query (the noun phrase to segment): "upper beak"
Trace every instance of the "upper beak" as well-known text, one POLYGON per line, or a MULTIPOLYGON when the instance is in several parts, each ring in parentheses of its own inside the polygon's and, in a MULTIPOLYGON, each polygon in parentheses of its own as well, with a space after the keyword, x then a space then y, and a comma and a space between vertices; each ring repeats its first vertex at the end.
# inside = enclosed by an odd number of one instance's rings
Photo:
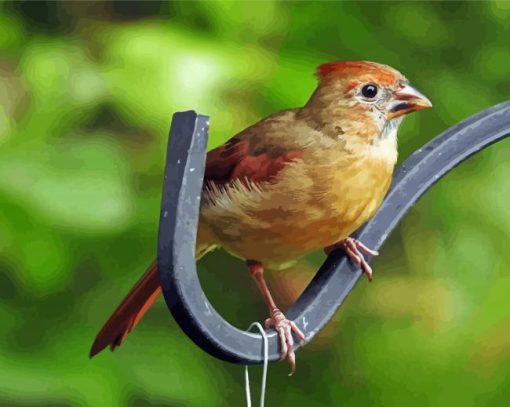
POLYGON ((431 101, 425 96, 417 90, 409 85, 405 84, 394 94, 394 100, 390 103, 388 115, 388 119, 392 119, 415 111, 427 108, 432 106, 431 101))

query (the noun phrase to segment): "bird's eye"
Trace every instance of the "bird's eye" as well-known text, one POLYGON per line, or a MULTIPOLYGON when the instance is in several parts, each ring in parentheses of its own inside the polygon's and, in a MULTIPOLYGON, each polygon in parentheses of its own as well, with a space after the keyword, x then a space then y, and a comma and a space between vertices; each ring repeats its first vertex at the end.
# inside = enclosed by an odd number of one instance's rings
POLYGON ((362 87, 361 92, 364 97, 368 99, 372 99, 377 95, 378 91, 378 89, 376 85, 372 84, 367 84, 362 87))

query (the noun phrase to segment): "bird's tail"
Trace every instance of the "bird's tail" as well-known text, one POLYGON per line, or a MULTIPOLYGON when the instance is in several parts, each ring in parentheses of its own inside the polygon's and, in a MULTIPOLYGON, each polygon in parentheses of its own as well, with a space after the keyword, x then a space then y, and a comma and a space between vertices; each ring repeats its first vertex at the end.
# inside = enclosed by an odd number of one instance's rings
POLYGON ((141 278, 116 309, 98 333, 90 351, 90 358, 109 346, 112 351, 121 344, 146 312, 161 293, 161 289, 157 272, 157 265, 155 260, 141 278))
MULTIPOLYGON (((126 338, 161 293, 156 260, 154 261, 113 313, 104 325, 97 335, 88 356, 92 357, 108 346, 113 350, 121 345, 126 338)), ((215 247, 208 244, 197 244, 196 259, 198 260, 215 247)))

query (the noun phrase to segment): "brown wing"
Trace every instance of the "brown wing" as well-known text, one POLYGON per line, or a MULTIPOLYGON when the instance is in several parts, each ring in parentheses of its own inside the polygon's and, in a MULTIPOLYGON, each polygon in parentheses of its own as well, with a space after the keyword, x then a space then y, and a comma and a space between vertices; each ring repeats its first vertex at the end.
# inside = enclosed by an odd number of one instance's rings
POLYGON ((204 186, 213 183, 219 186, 227 184, 237 179, 243 182, 269 182, 290 162, 302 156, 302 152, 298 151, 278 151, 278 153, 269 153, 264 151, 250 152, 250 145, 248 139, 233 138, 225 144, 209 152, 207 156, 205 173, 204 178, 204 186))

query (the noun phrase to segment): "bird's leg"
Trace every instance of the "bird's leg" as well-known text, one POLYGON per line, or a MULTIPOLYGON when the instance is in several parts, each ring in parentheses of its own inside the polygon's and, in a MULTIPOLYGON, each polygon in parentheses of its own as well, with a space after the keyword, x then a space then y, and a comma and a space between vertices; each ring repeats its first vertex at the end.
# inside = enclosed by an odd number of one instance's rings
POLYGON ((365 246, 363 243, 356 239, 349 237, 333 245, 324 248, 324 252, 328 255, 333 251, 338 248, 344 250, 348 257, 359 267, 360 267, 367 277, 369 281, 372 281, 372 277, 373 273, 372 269, 365 259, 363 255, 364 254, 372 256, 377 256, 379 253, 365 246))
POLYGON ((282 312, 277 307, 267 285, 263 275, 263 267, 261 263, 256 261, 248 260, 247 264, 251 274, 258 286, 269 309, 269 313, 270 317, 265 320, 265 328, 273 327, 277 332, 280 340, 281 356, 281 360, 287 359, 291 366, 291 371, 290 376, 294 373, 296 366, 292 331, 303 345, 305 341, 305 337, 302 331, 296 325, 293 321, 288 320, 282 312))

